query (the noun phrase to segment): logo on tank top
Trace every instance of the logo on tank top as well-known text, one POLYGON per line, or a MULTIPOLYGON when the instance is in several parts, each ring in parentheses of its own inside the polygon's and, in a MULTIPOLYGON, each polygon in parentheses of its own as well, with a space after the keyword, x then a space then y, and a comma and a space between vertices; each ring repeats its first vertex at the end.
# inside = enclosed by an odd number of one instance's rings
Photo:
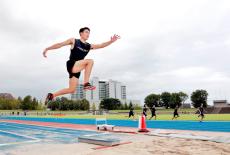
POLYGON ((89 51, 80 47, 77 47, 78 49, 84 52, 88 52, 89 51))

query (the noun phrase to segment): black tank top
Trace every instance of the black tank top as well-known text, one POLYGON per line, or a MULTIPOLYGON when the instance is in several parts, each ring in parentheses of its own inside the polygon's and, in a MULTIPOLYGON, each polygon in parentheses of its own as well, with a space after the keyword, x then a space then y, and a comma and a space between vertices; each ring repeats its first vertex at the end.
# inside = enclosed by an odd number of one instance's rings
POLYGON ((200 109, 199 109, 201 114, 203 114, 204 110, 204 108, 200 107, 200 109))
POLYGON ((90 44, 86 42, 87 43, 83 43, 80 39, 75 39, 75 41, 73 49, 71 49, 71 51, 69 59, 72 61, 76 61, 84 59, 86 55, 87 55, 91 48, 91 45, 90 44))
POLYGON ((178 109, 176 107, 174 110, 174 113, 177 113, 178 111, 178 109))

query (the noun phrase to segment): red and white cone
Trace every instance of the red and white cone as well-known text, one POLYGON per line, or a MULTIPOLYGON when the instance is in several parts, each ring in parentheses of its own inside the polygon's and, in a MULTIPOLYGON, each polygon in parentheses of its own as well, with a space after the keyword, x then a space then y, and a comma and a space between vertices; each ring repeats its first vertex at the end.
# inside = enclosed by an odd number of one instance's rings
POLYGON ((139 128, 138 132, 149 132, 149 131, 146 127, 146 125, 145 116, 143 115, 139 117, 139 128))

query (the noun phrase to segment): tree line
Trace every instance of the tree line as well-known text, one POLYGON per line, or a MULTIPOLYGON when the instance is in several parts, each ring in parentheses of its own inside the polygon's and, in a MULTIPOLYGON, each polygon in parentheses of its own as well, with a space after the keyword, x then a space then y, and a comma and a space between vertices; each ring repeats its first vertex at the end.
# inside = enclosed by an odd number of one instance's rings
POLYGON ((127 105, 126 101, 125 103, 120 103, 122 102, 118 99, 112 98, 106 98, 108 99, 103 99, 100 103, 99 107, 100 109, 113 110, 127 110, 131 108, 132 107, 137 110, 140 109, 142 108, 138 105, 133 105, 132 101, 131 103, 130 101, 127 105))
POLYGON ((48 104, 48 108, 52 110, 89 110, 90 108, 90 102, 89 104, 88 100, 84 99, 80 100, 69 100, 69 99, 65 97, 60 97, 62 98, 57 98, 53 101, 49 103, 48 104))
MULTIPOLYGON (((163 92, 160 94, 156 94, 152 93, 145 97, 145 103, 148 107, 152 107, 154 105, 157 107, 174 108, 177 106, 180 107, 189 97, 186 93, 182 92, 177 92, 173 93, 167 92, 163 92)), ((202 90, 203 89, 199 90, 193 91, 190 97, 192 105, 192 106, 196 108, 201 106, 202 103, 204 107, 207 107, 207 102, 208 94, 206 90, 202 90)))
MULTIPOLYGON (((174 108, 177 106, 181 106, 189 97, 186 93, 182 92, 176 92, 172 93, 168 92, 164 92, 160 94, 158 94, 152 93, 145 97, 144 101, 145 103, 148 107, 152 107, 154 105, 157 107, 174 108)), ((36 99, 36 98, 29 95, 28 95, 23 98, 19 97, 16 99, 11 99, 1 98, 0 96, 0 109, 5 110, 21 109, 24 110, 40 110, 44 109, 44 108, 43 104, 36 99)), ((57 98, 53 101, 48 104, 48 108, 52 110, 89 110, 90 108, 90 104, 86 99, 80 100, 69 100, 69 99, 65 97, 60 97, 62 98, 57 98)), ((127 110, 131 108, 131 107, 137 110, 137 109, 141 109, 140 105, 133 105, 132 102, 122 104, 120 100, 118 99, 113 98, 109 98, 107 99, 103 99, 100 103, 99 108, 101 109, 114 110, 127 110)), ((190 97, 192 105, 196 108, 203 104, 204 107, 207 107, 207 102, 208 94, 206 90, 197 90, 193 92, 192 93, 190 97)), ((92 109, 95 109, 95 104, 93 104, 92 109)))
POLYGON ((29 95, 28 95, 23 98, 19 97, 16 99, 9 99, 0 97, 0 109, 3 110, 12 110, 16 109, 29 110, 38 110, 42 109, 42 103, 37 100, 36 98, 29 95))

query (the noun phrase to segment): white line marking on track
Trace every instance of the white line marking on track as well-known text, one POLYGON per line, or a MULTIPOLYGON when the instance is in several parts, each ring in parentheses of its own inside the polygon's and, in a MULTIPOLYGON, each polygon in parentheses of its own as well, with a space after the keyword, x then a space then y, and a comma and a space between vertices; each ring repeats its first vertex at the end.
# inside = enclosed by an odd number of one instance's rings
POLYGON ((39 140, 30 140, 30 141, 16 142, 6 143, 0 144, 0 147, 3 146, 15 145, 20 144, 31 143, 35 143, 41 141, 39 140))
POLYGON ((97 136, 109 134, 110 133, 101 133, 99 134, 94 134, 82 135, 85 136, 89 137, 92 136, 97 136))
MULTIPOLYGON (((16 128, 28 129, 32 129, 32 128, 28 127, 24 127, 12 125, 4 124, 2 125, 16 128)), ((52 131, 46 130, 45 131, 46 132, 56 133, 60 134, 71 135, 71 133, 64 133, 56 131, 52 131)), ((33 129, 34 130, 44 131, 43 129, 42 129, 36 128, 38 129, 33 129)), ((38 126, 41 127, 43 126, 38 126)), ((22 123, 22 125, 23 125, 23 124, 22 123)), ((44 128, 45 128, 45 127, 44 126, 44 128)))
POLYGON ((14 145, 18 144, 29 143, 33 143, 41 141, 41 139, 29 136, 16 133, 7 131, 0 130, 0 132, 6 133, 18 136, 26 138, 33 139, 31 140, 20 142, 13 142, 0 144, 0 146, 14 145))
MULTIPOLYGON (((7 123, 9 124, 4 124, 2 125, 16 128, 28 129, 32 129, 30 127, 25 127, 19 126, 11 125, 11 123, 7 123)), ((45 130, 45 132, 58 133, 58 134, 69 135, 74 135, 74 133, 63 133, 60 131, 61 132, 56 131, 53 131, 45 130)), ((83 133, 83 136, 90 136, 88 137, 93 136, 95 136, 106 135, 110 133, 96 133, 94 134, 90 134, 86 135, 88 134, 84 135, 83 133)), ((55 128, 54 126, 54 129, 66 129, 64 128, 55 128)), ((43 130, 38 128, 39 129, 33 129, 34 130, 38 130, 43 131, 43 130)), ((42 128, 46 128, 47 127, 42 126, 38 126, 42 128)), ((20 125, 24 125, 27 126, 25 125, 30 126, 26 124, 22 124, 20 125)), ((31 126, 35 126, 37 125, 33 125, 31 126)), ((71 130, 73 129, 69 129, 67 130, 71 130)), ((74 130, 72 131, 77 131, 75 130, 74 130)))
POLYGON ((19 124, 26 125, 30 126, 28 125, 34 126, 45 127, 49 127, 59 129, 65 129, 74 130, 87 131, 92 132, 96 132, 98 131, 87 129, 75 129, 68 127, 56 127, 49 125, 44 126, 44 125, 30 124, 21 123, 17 122, 8 122, 4 120, 0 120, 0 122, 2 122, 10 124, 19 124))

